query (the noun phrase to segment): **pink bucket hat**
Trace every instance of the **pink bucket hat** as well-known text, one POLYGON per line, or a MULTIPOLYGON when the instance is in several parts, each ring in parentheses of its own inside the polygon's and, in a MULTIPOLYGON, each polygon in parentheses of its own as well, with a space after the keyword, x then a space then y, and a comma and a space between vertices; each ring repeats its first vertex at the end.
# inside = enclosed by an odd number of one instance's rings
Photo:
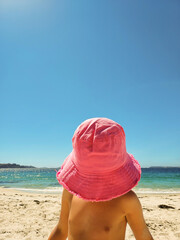
POLYGON ((92 201, 107 201, 122 195, 129 191, 138 184, 141 174, 141 168, 137 160, 134 159, 133 155, 127 153, 126 151, 125 134, 123 128, 118 123, 106 118, 92 118, 83 122, 76 130, 72 139, 73 146, 73 150, 65 160, 61 168, 57 173, 57 178, 60 184, 71 193, 85 200, 92 201))

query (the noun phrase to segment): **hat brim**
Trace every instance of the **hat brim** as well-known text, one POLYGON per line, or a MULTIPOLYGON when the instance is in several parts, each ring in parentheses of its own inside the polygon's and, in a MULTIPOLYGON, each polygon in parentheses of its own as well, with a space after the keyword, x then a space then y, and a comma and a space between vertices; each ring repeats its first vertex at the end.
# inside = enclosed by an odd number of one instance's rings
POLYGON ((141 168, 137 160, 132 155, 127 153, 126 158, 125 164, 118 169, 112 171, 107 174, 101 175, 93 175, 81 173, 75 165, 73 159, 75 158, 73 150, 65 160, 60 170, 58 171, 56 176, 59 183, 66 189, 73 194, 85 200, 92 201, 106 201, 123 195, 128 192, 137 185, 140 179, 141 175, 141 168))

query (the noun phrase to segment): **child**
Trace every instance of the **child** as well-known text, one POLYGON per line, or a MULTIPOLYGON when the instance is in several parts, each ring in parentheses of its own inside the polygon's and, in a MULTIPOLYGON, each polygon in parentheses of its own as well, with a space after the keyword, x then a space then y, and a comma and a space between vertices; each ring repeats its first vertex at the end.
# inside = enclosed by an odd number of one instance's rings
POLYGON ((135 236, 136 240, 153 240, 153 239, 146 225, 142 212, 142 208, 137 196, 131 189, 137 185, 141 174, 141 169, 139 164, 132 155, 126 152, 125 135, 123 128, 118 123, 106 118, 93 118, 85 121, 77 128, 72 139, 73 145, 73 150, 65 160, 61 168, 57 174, 57 178, 60 184, 64 187, 62 197, 62 204, 59 222, 50 235, 48 240, 64 240, 68 237, 68 240, 124 240, 127 222, 129 224, 135 236))

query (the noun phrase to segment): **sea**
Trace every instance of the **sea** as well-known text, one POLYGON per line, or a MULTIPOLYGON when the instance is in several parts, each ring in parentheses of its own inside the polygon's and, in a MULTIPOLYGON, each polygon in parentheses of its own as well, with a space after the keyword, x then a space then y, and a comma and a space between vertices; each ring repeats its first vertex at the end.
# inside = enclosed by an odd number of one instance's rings
MULTIPOLYGON (((45 168, 0 168, 0 187, 14 189, 23 191, 36 193, 57 194, 62 192, 62 187, 58 182, 56 178, 56 170, 59 169, 45 168)), ((169 168, 153 167, 151 168, 142 168, 142 172, 141 179, 138 185, 134 188, 135 192, 144 193, 155 193, 159 194, 160 193, 164 194, 169 193, 176 193, 180 194, 180 168, 169 168)))

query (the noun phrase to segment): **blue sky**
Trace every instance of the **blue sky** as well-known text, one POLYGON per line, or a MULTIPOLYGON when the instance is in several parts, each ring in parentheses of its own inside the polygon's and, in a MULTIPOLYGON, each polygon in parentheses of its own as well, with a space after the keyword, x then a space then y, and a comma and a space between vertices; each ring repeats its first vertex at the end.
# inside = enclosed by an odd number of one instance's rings
POLYGON ((29 1, 17 0, 0 0, 0 125, 0 163, 15 163, 40 167, 56 167, 61 165, 64 159, 72 150, 71 140, 75 129, 85 119, 93 117, 105 117, 113 119, 123 126, 126 134, 127 151, 133 154, 143 167, 156 166, 180 166, 180 44, 180 2, 176 0, 142 1, 79 0, 75 1, 61 0, 33 0, 29 1))

